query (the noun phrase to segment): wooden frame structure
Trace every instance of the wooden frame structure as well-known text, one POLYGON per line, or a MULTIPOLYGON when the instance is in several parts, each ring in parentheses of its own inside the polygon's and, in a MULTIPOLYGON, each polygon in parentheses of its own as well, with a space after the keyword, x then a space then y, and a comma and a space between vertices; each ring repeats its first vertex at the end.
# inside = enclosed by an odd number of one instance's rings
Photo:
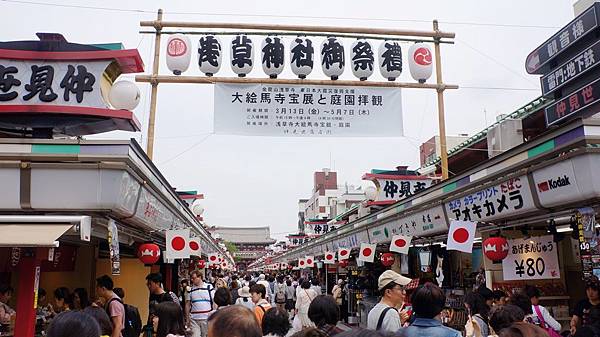
POLYGON ((153 21, 140 21, 140 27, 153 27, 155 32, 141 32, 155 34, 155 44, 152 75, 137 75, 135 78, 137 82, 151 83, 151 102, 149 118, 147 153, 152 160, 154 144, 154 133, 156 112, 157 88, 159 83, 200 84, 228 83, 281 84, 327 85, 344 86, 393 87, 403 88, 434 89, 437 93, 439 132, 440 138, 442 178, 448 179, 448 162, 447 153, 443 94, 446 89, 458 89, 457 85, 444 84, 442 79, 440 43, 453 43, 454 33, 440 31, 437 20, 433 20, 433 31, 427 31, 373 28, 318 26, 231 23, 188 22, 168 21, 163 21, 163 11, 159 8, 157 18, 153 21), (345 34, 340 37, 358 36, 366 38, 375 38, 380 39, 384 37, 407 41, 422 41, 434 43, 436 77, 436 84, 431 84, 412 82, 393 82, 334 80, 287 79, 223 77, 159 75, 159 59, 161 48, 161 35, 175 33, 163 31, 163 28, 218 29, 236 29, 247 30, 246 34, 262 34, 273 31, 282 32, 345 34))

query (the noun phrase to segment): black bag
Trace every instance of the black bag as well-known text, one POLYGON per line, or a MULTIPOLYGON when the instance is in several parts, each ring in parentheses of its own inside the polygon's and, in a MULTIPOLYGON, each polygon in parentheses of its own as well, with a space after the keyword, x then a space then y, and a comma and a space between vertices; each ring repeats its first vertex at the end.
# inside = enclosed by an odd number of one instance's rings
POLYGON ((124 326, 121 332, 122 332, 123 337, 139 337, 142 331, 142 327, 141 318, 137 307, 122 303, 124 302, 117 298, 113 298, 107 302, 106 307, 106 311, 110 319, 111 316, 109 310, 111 301, 117 301, 124 306, 124 313, 125 315, 124 320, 124 326))

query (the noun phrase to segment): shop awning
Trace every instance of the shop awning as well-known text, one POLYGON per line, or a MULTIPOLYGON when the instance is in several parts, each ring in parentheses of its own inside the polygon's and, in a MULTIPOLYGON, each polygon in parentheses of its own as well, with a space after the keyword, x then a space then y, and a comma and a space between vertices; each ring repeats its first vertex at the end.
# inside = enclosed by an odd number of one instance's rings
POLYGON ((64 224, 8 224, 0 224, 0 247, 53 247, 58 246, 58 238, 74 226, 70 223, 64 224))

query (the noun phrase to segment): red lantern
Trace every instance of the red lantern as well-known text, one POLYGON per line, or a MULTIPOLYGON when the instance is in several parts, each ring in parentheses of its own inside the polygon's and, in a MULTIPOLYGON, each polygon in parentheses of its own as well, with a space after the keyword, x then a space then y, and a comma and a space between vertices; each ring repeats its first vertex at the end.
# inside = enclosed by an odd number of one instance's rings
POLYGON ((391 266, 394 262, 394 257, 392 253, 387 252, 382 254, 380 259, 382 264, 383 265, 387 267, 387 266, 391 266))
POLYGON ((151 265, 155 263, 159 260, 160 256, 160 247, 152 242, 147 242, 139 245, 137 253, 138 258, 146 265, 151 265))
POLYGON ((347 267, 348 263, 348 260, 342 260, 338 262, 339 266, 339 267, 343 268, 347 267))
POLYGON ((493 261, 502 261, 508 254, 509 247, 506 239, 502 237, 490 237, 484 241, 482 245, 483 247, 484 255, 489 259, 493 261))
POLYGON ((287 269, 288 267, 288 270, 291 270, 295 267, 291 265, 288 265, 287 269))
POLYGON ((203 269, 206 267, 206 261, 204 260, 199 260, 198 263, 198 268, 203 269))

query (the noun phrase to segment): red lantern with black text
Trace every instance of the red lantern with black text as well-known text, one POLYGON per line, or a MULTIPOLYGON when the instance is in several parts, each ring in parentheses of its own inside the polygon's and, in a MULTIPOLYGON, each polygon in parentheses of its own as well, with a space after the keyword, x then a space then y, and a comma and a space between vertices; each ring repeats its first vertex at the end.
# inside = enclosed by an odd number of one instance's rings
POLYGON ((502 261, 508 254, 509 249, 507 240, 502 237, 491 237, 487 239, 482 243, 484 254, 488 259, 494 261, 502 261))
POLYGON ((343 268, 347 267, 348 264, 348 260, 341 260, 338 262, 339 266, 339 267, 343 268))
POLYGON ((160 256, 160 247, 156 244, 149 242, 141 244, 138 248, 137 254, 139 259, 146 265, 153 265, 159 260, 160 256))
POLYGON ((380 258, 382 265, 387 266, 385 267, 391 266, 394 262, 394 257, 392 253, 386 252, 388 253, 383 253, 380 258))
POLYGON ((206 261, 204 260, 199 260, 198 263, 198 268, 203 269, 206 267, 206 261))

